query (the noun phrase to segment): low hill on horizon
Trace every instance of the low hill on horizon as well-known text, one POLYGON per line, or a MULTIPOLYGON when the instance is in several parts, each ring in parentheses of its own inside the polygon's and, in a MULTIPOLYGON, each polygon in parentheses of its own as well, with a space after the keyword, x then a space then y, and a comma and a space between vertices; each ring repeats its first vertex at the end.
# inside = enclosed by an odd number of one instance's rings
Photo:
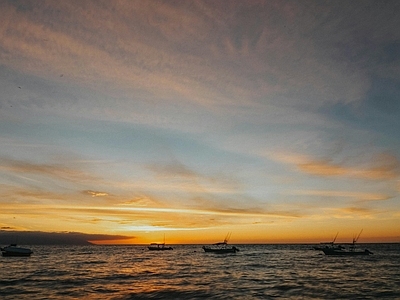
POLYGON ((132 237, 117 235, 93 234, 88 234, 76 232, 52 232, 30 231, 20 231, 4 230, 0 230, 0 245, 6 245, 14 243, 21 245, 92 245, 94 244, 88 241, 103 240, 112 240, 131 239, 132 237))

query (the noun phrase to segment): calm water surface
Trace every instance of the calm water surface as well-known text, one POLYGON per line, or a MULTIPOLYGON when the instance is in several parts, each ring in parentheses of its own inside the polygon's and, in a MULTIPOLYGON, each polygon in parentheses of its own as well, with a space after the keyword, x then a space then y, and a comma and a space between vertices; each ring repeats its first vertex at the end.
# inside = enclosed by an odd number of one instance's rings
POLYGON ((238 245, 241 251, 235 254, 219 254, 204 253, 200 245, 176 245, 173 251, 148 251, 145 246, 31 246, 34 254, 29 258, 7 257, 0 257, 0 299, 7 299, 378 299, 400 299, 400 244, 371 244, 361 246, 370 249, 375 255, 355 257, 337 257, 325 256, 322 252, 311 250, 311 245, 238 245))

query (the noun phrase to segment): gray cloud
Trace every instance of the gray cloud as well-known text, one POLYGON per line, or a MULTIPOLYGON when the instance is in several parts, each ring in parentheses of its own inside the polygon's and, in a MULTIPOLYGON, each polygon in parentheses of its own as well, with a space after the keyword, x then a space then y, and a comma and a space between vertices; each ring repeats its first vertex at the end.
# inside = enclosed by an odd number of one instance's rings
POLYGON ((79 169, 75 168, 68 167, 62 164, 43 164, 5 158, 3 157, 0 161, 0 170, 13 173, 30 174, 36 174, 58 179, 63 180, 74 182, 76 183, 81 182, 90 182, 95 180, 99 178, 94 176, 79 169))
POLYGON ((116 3, 90 1, 80 2, 68 2, 46 1, 39 4, 15 1, 4 4, 1 37, 3 50, 2 61, 7 65, 23 69, 41 76, 51 73, 58 78, 60 74, 75 81, 100 88, 106 83, 115 85, 117 81, 122 89, 134 86, 135 91, 144 97, 150 90, 183 99, 197 99, 198 103, 216 105, 237 103, 249 106, 249 99, 259 99, 280 95, 280 101, 296 95, 315 104, 327 101, 356 101, 365 94, 366 68, 375 68, 381 61, 365 59, 374 56, 378 58, 382 48, 396 40, 397 18, 393 17, 393 1, 384 6, 372 0, 364 5, 334 3, 327 5, 308 3, 306 10, 304 4, 287 2, 279 5, 273 2, 262 2, 246 5, 232 2, 223 6, 200 1, 192 4, 165 2, 160 3, 123 1, 116 3), (370 53, 363 51, 367 46, 370 53))

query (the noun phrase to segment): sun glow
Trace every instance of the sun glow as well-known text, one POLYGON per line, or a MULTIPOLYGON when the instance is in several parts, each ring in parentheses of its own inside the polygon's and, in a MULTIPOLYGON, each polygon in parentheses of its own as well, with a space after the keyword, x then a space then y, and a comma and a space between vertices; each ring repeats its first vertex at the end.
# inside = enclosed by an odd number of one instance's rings
MULTIPOLYGON (((177 1, 166 1, 160 6, 148 1, 105 1, 100 5, 95 1, 85 1, 85 7, 60 1, 0 1, 0 231, 63 232, 97 233, 107 235, 118 243, 145 243, 159 240, 165 232, 170 243, 194 243, 218 241, 230 231, 236 242, 280 242, 325 240, 338 230, 345 240, 364 227, 362 239, 394 241, 400 236, 400 153, 398 132, 400 116, 397 66, 393 56, 398 44, 398 22, 391 4, 362 9, 354 16, 354 7, 331 1, 328 6, 302 4, 297 0, 289 5, 266 1, 226 5, 201 0, 192 5, 182 5, 177 1), (371 19, 374 23, 373 43, 364 43, 371 35, 371 19), (357 23, 357 31, 347 17, 357 23)), ((100 241, 111 243, 104 235, 100 241)))

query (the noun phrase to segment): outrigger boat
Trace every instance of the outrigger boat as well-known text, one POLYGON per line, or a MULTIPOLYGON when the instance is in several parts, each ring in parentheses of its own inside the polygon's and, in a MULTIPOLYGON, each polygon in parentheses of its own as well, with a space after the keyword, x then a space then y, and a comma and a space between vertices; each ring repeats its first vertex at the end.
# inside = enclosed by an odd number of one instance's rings
POLYGON ((223 242, 220 242, 216 243, 211 246, 203 246, 202 249, 206 252, 208 252, 220 254, 231 253, 235 253, 239 251, 239 249, 234 246, 230 247, 228 247, 228 241, 231 235, 231 233, 228 233, 223 242))
POLYGON ((367 249, 363 250, 357 250, 355 245, 359 238, 362 232, 362 229, 357 237, 353 237, 353 241, 348 250, 344 248, 342 249, 337 249, 326 247, 328 248, 324 248, 320 249, 324 252, 325 255, 342 256, 351 256, 368 255, 373 254, 372 252, 367 249))
POLYGON ((26 256, 24 257, 30 256, 33 252, 33 251, 27 248, 18 247, 16 244, 11 244, 8 246, 4 246, 6 247, 1 248, 2 255, 5 256, 26 256))

